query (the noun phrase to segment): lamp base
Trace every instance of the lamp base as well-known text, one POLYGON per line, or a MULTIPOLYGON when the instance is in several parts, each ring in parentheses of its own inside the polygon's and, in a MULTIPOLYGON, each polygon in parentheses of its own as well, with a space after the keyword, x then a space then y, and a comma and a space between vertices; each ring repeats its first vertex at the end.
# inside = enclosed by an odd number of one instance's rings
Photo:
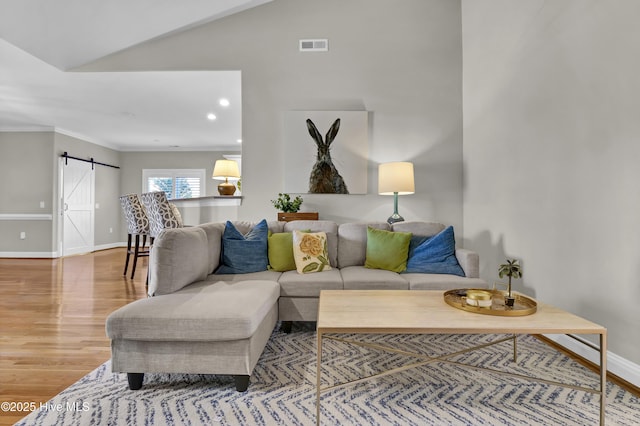
POLYGON ((394 192, 394 213, 387 219, 387 223, 391 225, 394 223, 404 221, 404 218, 398 214, 398 192, 394 192))
POLYGON ((387 220, 387 223, 391 225, 391 224, 404 221, 404 218, 397 213, 393 213, 387 220))
POLYGON ((220 195, 227 196, 233 195, 235 193, 236 189, 235 185, 232 183, 227 182, 223 182, 218 185, 218 191, 220 195))

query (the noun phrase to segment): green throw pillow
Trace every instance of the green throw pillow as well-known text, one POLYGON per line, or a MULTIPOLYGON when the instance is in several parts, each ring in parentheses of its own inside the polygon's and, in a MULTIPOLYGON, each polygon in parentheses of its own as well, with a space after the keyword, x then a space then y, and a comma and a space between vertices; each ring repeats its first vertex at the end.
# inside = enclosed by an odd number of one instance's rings
POLYGON ((367 232, 367 241, 365 267, 375 269, 382 269, 397 272, 403 272, 406 268, 410 243, 412 234, 411 233, 386 231, 368 227, 367 232))
POLYGON ((291 232, 283 232, 270 234, 268 238, 268 250, 269 266, 271 270, 282 272, 296 269, 296 267, 293 250, 293 237, 291 232))

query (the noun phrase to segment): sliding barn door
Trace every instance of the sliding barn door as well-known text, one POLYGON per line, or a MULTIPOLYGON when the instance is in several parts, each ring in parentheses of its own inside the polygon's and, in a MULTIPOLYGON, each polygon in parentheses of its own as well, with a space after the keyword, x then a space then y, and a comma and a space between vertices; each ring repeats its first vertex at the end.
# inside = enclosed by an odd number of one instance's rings
POLYGON ((62 206, 62 256, 89 252, 94 249, 94 201, 95 173, 91 163, 69 159, 61 159, 62 181, 62 192, 61 196, 62 206))

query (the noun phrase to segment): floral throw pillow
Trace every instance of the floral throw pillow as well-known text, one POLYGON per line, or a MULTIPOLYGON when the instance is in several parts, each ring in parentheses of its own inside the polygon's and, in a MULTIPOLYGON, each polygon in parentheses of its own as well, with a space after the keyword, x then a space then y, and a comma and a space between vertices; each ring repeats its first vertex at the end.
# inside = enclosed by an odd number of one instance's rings
POLYGON ((297 272, 301 274, 325 271, 332 269, 329 263, 327 244, 327 237, 325 232, 320 232, 312 233, 293 230, 293 244, 294 258, 297 272))

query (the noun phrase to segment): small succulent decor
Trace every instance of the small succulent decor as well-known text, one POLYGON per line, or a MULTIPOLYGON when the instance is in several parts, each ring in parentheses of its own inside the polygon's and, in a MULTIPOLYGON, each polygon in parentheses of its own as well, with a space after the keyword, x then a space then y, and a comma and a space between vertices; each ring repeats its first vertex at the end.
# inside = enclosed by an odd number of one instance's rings
POLYGON ((292 201, 289 194, 283 193, 279 193, 277 199, 271 201, 275 208, 282 212, 289 213, 294 213, 298 212, 303 202, 302 196, 296 196, 292 201))
POLYGON ((514 300, 512 296, 511 283, 512 278, 521 278, 523 274, 522 273, 521 265, 519 265, 517 259, 507 259, 507 263, 499 265, 498 273, 500 278, 506 276, 509 278, 508 287, 508 295, 505 301, 508 306, 513 306, 514 300))

